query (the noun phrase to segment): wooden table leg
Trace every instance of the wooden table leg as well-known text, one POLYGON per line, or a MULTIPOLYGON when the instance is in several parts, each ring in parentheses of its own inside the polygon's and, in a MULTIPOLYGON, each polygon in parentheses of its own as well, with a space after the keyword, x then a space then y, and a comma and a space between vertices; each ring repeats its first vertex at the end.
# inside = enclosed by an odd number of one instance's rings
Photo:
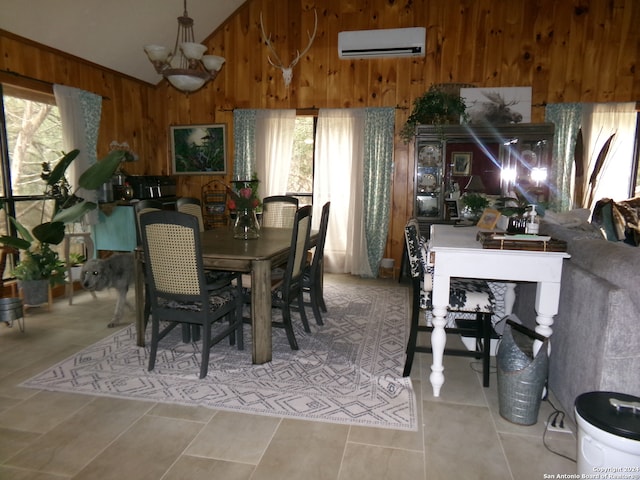
POLYGON ((272 350, 271 295, 270 282, 271 262, 268 260, 254 260, 252 263, 252 282, 251 287, 252 303, 251 308, 252 316, 253 364, 259 364, 272 361, 272 350))
POLYGON ((133 254, 135 255, 134 268, 135 303, 136 323, 136 346, 145 347, 145 330, 144 307, 144 279, 143 270, 144 266, 142 260, 142 252, 137 251, 133 254))

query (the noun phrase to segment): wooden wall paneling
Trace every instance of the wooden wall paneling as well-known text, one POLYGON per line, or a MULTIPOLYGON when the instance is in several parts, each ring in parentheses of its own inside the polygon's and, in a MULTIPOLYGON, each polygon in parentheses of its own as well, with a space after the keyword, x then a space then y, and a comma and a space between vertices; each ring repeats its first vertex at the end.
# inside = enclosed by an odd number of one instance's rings
POLYGON ((512 85, 517 86, 531 86, 531 80, 534 66, 532 49, 534 38, 534 24, 533 20, 536 15, 536 5, 531 2, 525 2, 522 9, 514 20, 513 27, 509 34, 509 43, 514 46, 511 52, 513 59, 512 69, 513 79, 512 85))
POLYGON ((564 96, 567 101, 573 101, 585 94, 591 101, 595 101, 595 85, 587 86, 583 75, 584 69, 592 62, 600 62, 597 51, 593 50, 589 51, 589 42, 595 40, 592 35, 598 35, 594 29, 595 25, 585 10, 579 7, 574 7, 568 12, 570 29, 567 39, 568 43, 568 55, 566 59, 566 67, 564 82, 564 96))
POLYGON ((616 60, 617 68, 616 77, 617 81, 616 88, 616 96, 623 98, 630 98, 634 87, 634 74, 638 60, 638 55, 630 56, 626 52, 638 51, 637 39, 633 39, 632 29, 636 28, 640 19, 640 5, 636 2, 626 0, 624 10, 617 12, 620 17, 614 24, 618 23, 622 25, 620 31, 621 39, 616 60))
POLYGON ((441 9, 436 2, 429 2, 427 9, 427 24, 426 35, 425 64, 426 68, 425 73, 425 77, 429 84, 435 83, 439 83, 439 79, 441 74, 442 34, 441 29, 442 20, 441 9))
MULTIPOLYGON (((112 138, 141 144, 141 161, 128 167, 135 173, 158 174, 170 172, 169 124, 228 123, 228 170, 233 166, 232 108, 332 108, 378 106, 406 107, 397 110, 393 182, 392 218, 386 254, 400 262, 403 223, 414 212, 410 193, 413 189, 413 147, 402 142, 397 133, 407 119, 414 100, 435 83, 450 82, 472 83, 480 87, 531 85, 533 92, 533 121, 543 121, 546 102, 609 101, 640 101, 640 78, 636 64, 640 54, 640 34, 635 27, 640 23, 640 3, 635 0, 586 0, 579 2, 559 2, 552 0, 497 2, 490 0, 432 0, 428 2, 392 2, 385 0, 326 2, 312 0, 252 0, 245 3, 226 23, 206 39, 209 50, 228 59, 216 81, 188 97, 162 82, 158 87, 146 85, 76 58, 0 32, 0 67, 28 76, 91 90, 113 100, 105 102, 104 122, 100 134, 100 156, 112 138), (338 31, 425 25, 427 29, 427 54, 425 58, 339 61, 336 48, 338 31), (285 89, 280 71, 267 64, 267 51, 261 40, 259 17, 263 11, 266 29, 273 33, 278 54, 285 63, 306 45, 306 31, 313 26, 313 7, 318 9, 318 32, 312 48, 294 69, 291 89, 285 89)), ((194 193, 208 176, 181 179, 186 192, 194 193)))
POLYGON ((595 12, 595 18, 601 19, 598 25, 595 29, 596 34, 592 41, 598 42, 599 41, 607 42, 610 53, 607 55, 601 55, 601 65, 598 77, 598 89, 604 97, 597 101, 608 102, 616 101, 617 93, 619 55, 620 47, 622 42, 621 37, 624 31, 625 17, 622 7, 623 3, 621 0, 604 5, 597 5, 598 10, 595 12))
POLYGON ((554 15, 554 19, 551 24, 550 33, 549 80, 549 86, 547 90, 547 102, 552 103, 570 102, 576 100, 566 96, 565 87, 567 75, 567 63, 570 52, 569 43, 570 30, 568 25, 561 26, 554 20, 558 18, 564 18, 569 19, 572 11, 569 5, 559 1, 556 6, 551 6, 554 15))
POLYGON ((465 31, 464 19, 452 9, 450 13, 443 14, 438 30, 440 41, 440 49, 439 53, 440 65, 440 78, 439 82, 459 82, 462 77, 460 69, 461 65, 461 53, 459 39, 459 33, 465 31))
MULTIPOLYGON (((343 72, 347 73, 347 80, 350 74, 353 77, 353 72, 349 72, 346 68, 355 69, 359 69, 363 68, 363 60, 342 60, 338 58, 337 47, 338 32, 346 27, 335 21, 329 21, 330 18, 335 18, 339 15, 337 11, 333 11, 327 18, 326 30, 327 34, 325 41, 326 57, 327 67, 326 71, 325 92, 318 91, 319 97, 318 107, 333 108, 342 108, 346 99, 341 90, 344 86, 342 78, 343 72)), ((363 85, 358 85, 359 94, 364 88, 368 92, 369 87, 367 83, 363 85)), ((366 78, 365 74, 362 78, 366 78)), ((354 84, 353 88, 357 88, 354 84)))
POLYGON ((384 79, 384 76, 381 69, 383 63, 389 64, 398 60, 369 59, 368 62, 368 66, 369 76, 368 83, 369 95, 368 106, 375 107, 380 106, 380 99, 382 95, 382 91, 384 79))
POLYGON ((457 27, 450 34, 451 43, 454 45, 454 49, 451 53, 454 58, 454 67, 451 72, 451 81, 461 83, 471 83, 474 78, 477 61, 477 52, 480 46, 473 42, 476 34, 477 18, 476 13, 477 9, 467 4, 461 4, 459 8, 459 14, 455 16, 457 27))
POLYGON ((291 106, 303 107, 307 106, 310 107, 314 105, 314 67, 318 60, 322 46, 320 39, 325 37, 324 23, 323 18, 323 11, 312 4, 310 5, 301 5, 301 40, 305 44, 299 48, 304 49, 309 39, 309 35, 313 35, 315 22, 315 13, 318 19, 317 29, 313 43, 311 47, 299 62, 299 68, 294 73, 294 78, 298 78, 296 85, 296 92, 295 99, 297 103, 291 106))
POLYGON ((311 71, 309 73, 311 78, 309 90, 304 92, 304 97, 299 97, 299 106, 303 108, 310 107, 328 106, 326 99, 326 93, 329 89, 328 82, 333 62, 330 59, 332 55, 338 56, 331 51, 335 48, 335 44, 330 40, 332 33, 331 27, 336 23, 335 12, 325 7, 318 8, 318 32, 313 48, 313 63, 305 66, 311 71))
MULTIPOLYGON (((549 101, 549 97, 550 61, 550 53, 553 36, 553 27, 552 16, 546 16, 536 15, 534 21, 533 42, 531 51, 534 65, 532 71, 532 78, 531 83, 533 95, 532 99, 534 104, 543 104, 549 101)), ((535 121, 541 121, 539 118, 535 121)))
POLYGON ((469 30, 468 39, 472 53, 472 60, 469 62, 472 66, 472 74, 462 83, 468 83, 480 85, 484 83, 484 66, 488 48, 486 41, 488 34, 488 27, 486 19, 488 12, 479 4, 475 3, 465 7, 464 14, 469 21, 469 30))
POLYGON ((485 31, 486 36, 484 40, 486 47, 483 65, 483 72, 482 85, 491 87, 500 86, 499 80, 503 56, 502 49, 504 37, 503 32, 504 27, 501 23, 497 10, 507 2, 493 4, 493 6, 485 9, 484 21, 486 26, 485 31))
POLYGON ((242 59, 236 57, 241 69, 237 72, 238 78, 245 78, 249 79, 248 86, 241 82, 237 82, 237 88, 249 90, 243 94, 240 92, 235 92, 236 103, 236 108, 247 108, 251 105, 255 106, 260 104, 266 96, 270 85, 274 81, 276 72, 267 62, 267 49, 261 34, 259 21, 260 15, 260 9, 256 8, 252 8, 247 19, 247 30, 243 36, 244 40, 236 39, 236 40, 245 42, 248 46, 248 50, 242 52, 242 59), (255 55, 250 55, 249 52, 255 52, 255 55))

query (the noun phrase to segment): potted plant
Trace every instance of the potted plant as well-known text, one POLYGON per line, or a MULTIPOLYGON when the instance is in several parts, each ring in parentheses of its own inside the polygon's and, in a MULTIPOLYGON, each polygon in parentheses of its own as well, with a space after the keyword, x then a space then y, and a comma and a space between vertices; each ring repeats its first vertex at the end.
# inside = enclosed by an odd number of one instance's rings
POLYGON ((21 260, 12 272, 18 281, 19 287, 23 294, 23 301, 25 305, 39 305, 48 302, 49 296, 49 288, 56 285, 64 284, 65 280, 65 275, 64 264, 58 257, 58 253, 52 249, 48 243, 37 244, 33 250, 28 250, 21 256, 21 260))
MULTIPOLYGON (((20 250, 20 259, 13 272, 19 282, 26 305, 38 305, 48 301, 49 287, 64 283, 65 279, 65 268, 56 251, 50 246, 60 244, 65 236, 65 225, 79 220, 88 212, 97 208, 97 204, 80 198, 61 187, 68 186, 65 176, 66 170, 78 155, 79 150, 74 150, 62 157, 52 170, 44 164, 42 177, 46 185, 45 196, 56 200, 52 219, 37 225, 30 231, 12 217, 9 218, 15 229, 16 236, 0 236, 0 244, 20 250), (44 301, 26 300, 33 282, 39 283, 38 289, 47 291, 47 297, 44 301)), ((79 178, 79 188, 95 190, 109 180, 125 156, 124 152, 113 150, 107 157, 88 168, 79 178)))
POLYGON ((70 266, 69 272, 70 277, 68 281, 72 282, 80 280, 80 273, 82 269, 82 266, 87 260, 85 256, 79 253, 71 252, 67 261, 70 266))
POLYGON ((481 215, 485 208, 489 207, 489 200, 483 194, 475 193, 466 193, 460 198, 464 206, 463 212, 463 216, 471 220, 477 220, 481 215))
POLYGON ((423 95, 415 99, 413 104, 413 108, 407 120, 400 133, 401 138, 407 143, 411 141, 415 135, 416 125, 425 124, 441 125, 446 124, 458 124, 462 121, 467 121, 466 105, 458 93, 453 92, 439 86, 432 85, 423 95))

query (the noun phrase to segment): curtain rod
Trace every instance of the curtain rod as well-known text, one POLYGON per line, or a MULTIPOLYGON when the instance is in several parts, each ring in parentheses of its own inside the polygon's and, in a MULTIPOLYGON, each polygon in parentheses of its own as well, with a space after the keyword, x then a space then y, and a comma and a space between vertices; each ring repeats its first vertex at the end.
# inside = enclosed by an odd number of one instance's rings
MULTIPOLYGON (((51 88, 51 93, 53 93, 53 89, 54 83, 40 79, 32 77, 16 72, 15 72, 8 69, 0 71, 0 73, 7 74, 27 80, 32 82, 36 82, 51 88)), ((100 95, 103 100, 110 100, 110 98, 105 96, 100 95)), ((91 92, 94 93, 96 92, 91 92)))

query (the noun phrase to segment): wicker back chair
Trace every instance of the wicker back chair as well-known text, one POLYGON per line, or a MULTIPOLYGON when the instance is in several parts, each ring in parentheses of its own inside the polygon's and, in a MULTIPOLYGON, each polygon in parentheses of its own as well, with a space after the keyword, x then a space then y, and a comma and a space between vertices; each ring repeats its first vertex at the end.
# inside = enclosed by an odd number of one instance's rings
POLYGON ((190 214, 198 218, 199 228, 201 232, 205 230, 204 222, 201 204, 200 200, 196 198, 190 197, 181 197, 177 199, 176 206, 177 211, 184 213, 190 214))
POLYGON ((154 369, 159 342, 174 328, 180 324, 196 325, 202 327, 202 356, 200 372, 200 379, 207 375, 210 348, 224 338, 229 337, 231 345, 237 342, 239 350, 243 348, 243 337, 242 300, 236 289, 230 285, 211 291, 207 285, 201 250, 198 220, 192 215, 173 211, 148 212, 140 216, 148 288, 150 292, 152 319, 149 370, 154 369), (228 323, 213 330, 212 325, 221 321, 228 316, 228 323))
POLYGON ((297 198, 283 195, 271 196, 263 198, 263 210, 261 223, 261 227, 292 228, 294 224, 294 217, 298 208, 299 203, 297 198))
POLYGON ((157 200, 149 199, 144 199, 139 201, 134 204, 135 214, 136 227, 137 231, 137 243, 139 246, 142 242, 142 238, 140 226, 140 217, 142 214, 154 211, 162 210, 163 207, 161 202, 157 200))
MULTIPOLYGON (((311 226, 311 206, 305 206, 297 210, 294 219, 291 240, 291 246, 284 272, 272 271, 272 283, 271 287, 272 307, 282 309, 282 321, 272 321, 272 326, 285 329, 292 350, 299 350, 291 321, 291 304, 296 301, 305 331, 310 332, 310 329, 304 308, 303 288, 302 283, 307 256, 311 226)), ((250 304, 251 298, 250 291, 252 278, 248 275, 242 275, 239 279, 239 286, 248 290, 243 300, 250 304)))

